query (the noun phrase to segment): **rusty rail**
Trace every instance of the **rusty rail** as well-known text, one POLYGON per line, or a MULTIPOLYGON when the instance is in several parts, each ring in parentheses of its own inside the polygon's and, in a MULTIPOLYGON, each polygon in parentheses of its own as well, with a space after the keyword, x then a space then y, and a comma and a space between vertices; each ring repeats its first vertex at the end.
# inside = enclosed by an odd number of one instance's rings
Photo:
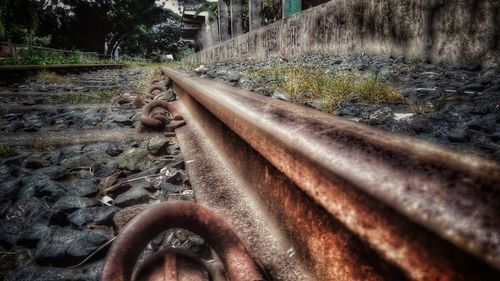
MULTIPOLYGON (((250 202, 263 221, 268 222, 270 228, 286 241, 281 244, 292 245, 305 272, 314 278, 333 280, 370 280, 393 279, 437 280, 499 279, 500 259, 500 167, 496 164, 480 158, 459 153, 424 142, 386 132, 306 108, 260 96, 215 82, 185 75, 169 69, 162 70, 173 81, 175 90, 180 99, 178 109, 188 125, 176 130, 198 201, 233 219, 233 224, 247 223, 236 206, 250 202), (211 166, 213 173, 220 169, 232 182, 219 182, 219 187, 206 188, 207 183, 217 186, 217 182, 203 175, 211 166), (215 155, 221 163, 211 165, 202 162, 215 155), (239 195, 231 198, 231 191, 239 195)), ((262 244, 248 237, 242 239, 255 259, 274 272, 276 279, 282 279, 286 267, 266 256, 262 244)), ((252 232, 239 227, 238 230, 244 237, 252 232)))
MULTIPOLYGON (((500 280, 500 166, 494 162, 374 128, 310 109, 261 96, 212 81, 190 76, 168 69, 162 69, 158 74, 164 73, 170 80, 178 100, 160 105, 179 119, 183 118, 186 125, 175 129, 197 202, 223 218, 256 263, 274 280, 500 280)), ((153 215, 142 214, 134 225, 143 227, 140 220, 147 221, 146 232, 153 231, 153 216, 162 227, 171 226, 161 208, 156 208, 153 215)), ((141 238, 119 240, 107 260, 113 259, 115 251, 139 251, 146 244, 141 238)), ((180 226, 193 230, 194 221, 190 218, 180 226)), ((146 118, 157 105, 151 103, 144 111, 146 118)), ((139 235, 139 228, 130 226, 132 235, 139 235)), ((127 275, 134 262, 125 261, 127 275)), ((199 205, 190 205, 195 210, 199 205)))

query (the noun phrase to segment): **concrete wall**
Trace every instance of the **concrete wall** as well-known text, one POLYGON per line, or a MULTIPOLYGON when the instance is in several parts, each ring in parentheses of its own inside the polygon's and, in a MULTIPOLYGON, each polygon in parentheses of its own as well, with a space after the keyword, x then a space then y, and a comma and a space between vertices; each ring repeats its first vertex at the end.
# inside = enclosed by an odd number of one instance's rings
POLYGON ((183 61, 189 63, 207 63, 228 60, 263 60, 274 57, 291 57, 310 52, 331 53, 356 53, 401 55, 431 61, 435 63, 443 62, 455 65, 461 65, 479 63, 485 66, 498 66, 500 59, 500 0, 335 0, 304 11, 299 14, 237 37, 187 57, 183 61))

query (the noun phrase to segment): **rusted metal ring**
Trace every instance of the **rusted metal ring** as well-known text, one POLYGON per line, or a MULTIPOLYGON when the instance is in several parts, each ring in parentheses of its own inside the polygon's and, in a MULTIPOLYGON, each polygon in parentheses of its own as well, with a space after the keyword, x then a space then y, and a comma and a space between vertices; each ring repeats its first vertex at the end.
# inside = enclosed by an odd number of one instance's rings
MULTIPOLYGON (((170 113, 172 112, 171 107, 166 101, 162 100, 154 100, 143 107, 143 115, 140 120, 143 125, 154 128, 159 129, 169 123, 169 119, 173 118, 171 114, 165 114, 166 117, 159 118, 155 118, 152 113, 154 109, 160 107, 166 109, 170 113)), ((158 116, 157 114, 154 115, 158 116)))
POLYGON ((168 118, 166 123, 164 120, 160 120, 156 118, 148 117, 144 117, 143 115, 140 120, 142 124, 148 127, 154 128, 155 129, 159 129, 163 128, 167 123, 168 125, 168 118))
POLYGON ((151 94, 155 96, 161 93, 162 92, 166 91, 166 87, 163 85, 159 84, 155 84, 155 85, 150 86, 147 91, 147 94, 151 94))
POLYGON ((155 77, 157 78, 153 78, 151 81, 151 85, 155 85, 160 84, 160 82, 164 81, 164 77, 155 77))
MULTIPOLYGON (((156 108, 160 107, 163 108, 172 113, 176 111, 174 109, 167 101, 161 100, 155 100, 145 105, 147 106, 143 107, 143 116, 150 116, 151 112, 156 108)), ((176 119, 176 117, 172 117, 175 119, 176 119)))
POLYGON ((155 205, 139 214, 125 226, 113 244, 105 260, 101 277, 101 281, 123 281, 131 279, 137 258, 150 240, 165 230, 173 228, 183 228, 198 234, 202 236, 214 250, 224 263, 229 279, 236 281, 251 281, 264 280, 260 271, 232 228, 223 218, 206 208, 194 203, 182 201, 164 203, 155 205))

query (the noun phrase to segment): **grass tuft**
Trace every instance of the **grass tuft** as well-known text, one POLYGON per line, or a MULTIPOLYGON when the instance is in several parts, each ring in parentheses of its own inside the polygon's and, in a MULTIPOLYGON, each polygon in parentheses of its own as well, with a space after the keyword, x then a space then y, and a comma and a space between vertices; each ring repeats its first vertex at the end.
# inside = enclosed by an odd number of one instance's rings
POLYGON ((42 138, 36 138, 33 143, 32 142, 31 148, 36 151, 41 151, 45 152, 51 150, 53 147, 46 141, 42 138))
POLYGON ((11 148, 11 146, 5 143, 0 143, 0 157, 7 158, 15 155, 15 151, 11 148))
POLYGON ((42 81, 47 82, 53 83, 58 82, 63 82, 67 80, 67 78, 56 73, 44 70, 37 74, 37 78, 42 81))
POLYGON ((332 112, 338 106, 340 102, 349 98, 355 96, 361 101, 373 103, 385 102, 392 103, 402 102, 403 98, 396 90, 393 86, 383 81, 375 74, 369 77, 361 77, 351 72, 324 73, 326 72, 319 68, 309 68, 301 66, 293 66, 275 65, 271 67, 247 71, 248 78, 254 83, 267 86, 272 92, 279 87, 287 93, 288 97, 293 103, 306 104, 315 101, 321 111, 332 112))

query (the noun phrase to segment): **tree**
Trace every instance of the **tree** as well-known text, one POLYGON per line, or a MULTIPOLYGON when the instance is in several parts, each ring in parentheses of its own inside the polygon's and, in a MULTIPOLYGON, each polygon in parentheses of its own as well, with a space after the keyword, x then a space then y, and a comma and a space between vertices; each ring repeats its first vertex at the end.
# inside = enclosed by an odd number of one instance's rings
POLYGON ((149 56, 154 52, 166 52, 175 53, 179 47, 187 42, 179 41, 181 36, 180 19, 177 15, 156 5, 156 0, 0 0, 0 33, 8 33, 11 38, 16 38, 19 43, 28 35, 34 35, 50 39, 50 46, 54 48, 69 49, 77 49, 83 51, 91 51, 110 55, 120 46, 134 54, 149 56))
POLYGON ((206 11, 207 13, 208 11, 208 21, 211 23, 217 21, 218 17, 218 2, 204 2, 196 11, 195 16, 197 16, 201 13, 206 11))
MULTIPOLYGON (((165 18, 166 11, 155 5, 155 0, 44 0, 48 2, 44 8, 46 14, 50 10, 52 14, 52 19, 48 19, 57 24, 56 28, 51 30, 53 37, 54 45, 61 46, 68 48, 75 48, 86 51, 95 51, 99 53, 112 54, 124 39, 137 31, 138 26, 143 25, 149 27, 162 22, 165 18)), ((46 29, 43 34, 47 33, 46 29)))
POLYGON ((10 37, 19 33, 33 34, 36 30, 38 26, 37 3, 30 0, 0 0, 0 37, 10 37))
POLYGON ((108 41, 108 54, 112 54, 120 43, 128 36, 138 31, 139 26, 150 27, 159 23, 166 18, 166 11, 160 8, 155 5, 156 0, 115 0, 111 9, 108 15, 111 21, 112 26, 112 30, 109 34, 108 41))
POLYGON ((169 14, 166 21, 151 27, 147 27, 142 25, 138 28, 138 32, 132 34, 124 39, 122 47, 123 52, 134 55, 138 55, 144 57, 155 60, 159 59, 159 55, 164 54, 173 54, 177 59, 185 48, 192 47, 190 42, 182 39, 182 31, 180 19, 177 15, 170 13, 169 14))

